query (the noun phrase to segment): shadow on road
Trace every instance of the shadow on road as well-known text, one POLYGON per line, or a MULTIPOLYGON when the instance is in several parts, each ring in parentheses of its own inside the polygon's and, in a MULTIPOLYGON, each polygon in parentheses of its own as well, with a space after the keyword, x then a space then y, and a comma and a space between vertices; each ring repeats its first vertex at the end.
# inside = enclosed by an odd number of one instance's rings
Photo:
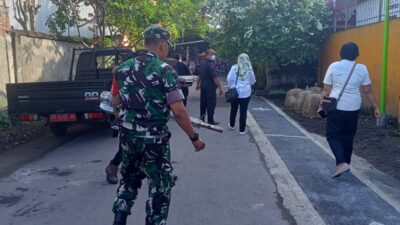
MULTIPOLYGON (((14 149, 4 152, 0 154, 0 177, 4 177, 9 175, 13 172, 27 163, 41 158, 48 153, 54 150, 77 137, 89 134, 95 132, 99 132, 107 128, 100 126, 79 125, 75 125, 70 127, 66 135, 61 137, 57 137, 50 132, 51 131, 46 131, 43 135, 36 139, 32 141, 22 145, 14 149)), ((111 129, 110 131, 110 137, 111 135, 111 129)))

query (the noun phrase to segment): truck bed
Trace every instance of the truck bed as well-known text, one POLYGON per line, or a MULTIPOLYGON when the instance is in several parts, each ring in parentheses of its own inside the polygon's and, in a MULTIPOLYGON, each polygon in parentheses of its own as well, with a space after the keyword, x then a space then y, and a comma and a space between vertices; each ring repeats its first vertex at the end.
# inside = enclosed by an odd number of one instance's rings
POLYGON ((111 80, 86 80, 84 81, 67 81, 45 82, 7 84, 8 109, 10 113, 36 113, 44 115, 51 113, 92 112, 101 111, 99 108, 100 99, 99 98, 102 91, 110 89, 111 80))

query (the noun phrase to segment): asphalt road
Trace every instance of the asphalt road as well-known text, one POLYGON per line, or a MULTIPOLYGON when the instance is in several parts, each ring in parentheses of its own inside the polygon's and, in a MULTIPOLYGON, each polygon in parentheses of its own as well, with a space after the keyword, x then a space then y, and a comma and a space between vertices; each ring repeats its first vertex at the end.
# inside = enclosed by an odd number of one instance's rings
MULTIPOLYGON (((277 193, 275 184, 269 174, 263 157, 249 132, 245 135, 239 135, 238 130, 233 131, 227 130, 222 134, 202 129, 198 133, 206 141, 207 147, 203 152, 195 153, 188 139, 172 120, 169 125, 173 134, 171 141, 174 172, 179 178, 173 190, 168 223, 172 225, 272 225, 294 224, 293 219, 282 206, 282 201, 277 193)), ((108 184, 105 180, 104 169, 117 149, 117 139, 113 139, 109 130, 97 129, 90 132, 84 132, 56 145, 49 151, 37 153, 37 157, 27 157, 33 161, 20 163, 19 169, 13 171, 16 167, 11 165, 1 169, 9 171, 0 178, 0 225, 55 225, 103 225, 112 224, 113 215, 111 209, 117 186, 108 184)), ((128 224, 144 225, 147 186, 145 182, 136 202, 128 224)), ((216 112, 216 119, 226 128, 230 108, 220 102, 216 112)), ((199 99, 192 91, 189 103, 189 111, 194 116, 198 116, 199 99)), ((28 144, 24 148, 28 149, 35 147, 28 144)), ((24 150, 17 157, 24 157, 24 150)))

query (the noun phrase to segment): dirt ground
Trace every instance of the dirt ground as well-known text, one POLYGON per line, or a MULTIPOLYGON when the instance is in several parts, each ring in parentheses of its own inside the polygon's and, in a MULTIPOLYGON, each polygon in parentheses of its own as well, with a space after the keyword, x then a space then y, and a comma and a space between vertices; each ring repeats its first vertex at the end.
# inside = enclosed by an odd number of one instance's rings
MULTIPOLYGON (((359 156, 365 159, 376 168, 390 175, 400 181, 400 136, 397 130, 397 126, 395 122, 389 121, 387 128, 378 128, 376 125, 376 120, 373 116, 364 114, 362 113, 359 120, 357 133, 354 142, 354 153, 359 156)), ((287 110, 284 106, 284 99, 270 99, 293 119, 302 125, 309 132, 325 136, 325 130, 326 120, 318 119, 309 119, 293 111, 287 110)))
POLYGON ((5 151, 9 151, 22 144, 26 143, 35 139, 41 136, 44 132, 48 130, 48 127, 45 125, 47 121, 39 121, 37 122, 18 122, 12 126, 6 131, 0 133, 0 153, 5 151))

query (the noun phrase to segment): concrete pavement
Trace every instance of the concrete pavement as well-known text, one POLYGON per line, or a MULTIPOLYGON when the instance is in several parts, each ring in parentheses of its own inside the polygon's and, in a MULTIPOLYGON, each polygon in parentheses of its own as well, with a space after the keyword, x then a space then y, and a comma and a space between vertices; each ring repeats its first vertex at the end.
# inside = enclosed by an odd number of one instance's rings
MULTIPOLYGON (((195 153, 190 142, 174 121, 169 122, 173 134, 171 142, 174 172, 179 178, 173 190, 168 224, 175 225, 273 225, 288 224, 321 225, 325 224, 340 225, 400 225, 400 199, 399 182, 375 169, 364 160, 356 156, 353 157, 352 172, 337 179, 329 178, 334 169, 334 160, 324 139, 317 135, 308 133, 273 104, 262 98, 253 97, 249 105, 248 131, 246 135, 240 135, 237 129, 233 131, 227 129, 229 106, 219 97, 215 118, 226 130, 221 134, 203 129, 199 129, 200 137, 206 141, 207 147, 203 152, 195 153)), ((97 130, 89 133, 83 133, 51 152, 25 165, 10 175, 0 176, 0 225, 28 224, 33 225, 55 224, 64 225, 101 225, 111 224, 112 218, 111 207, 117 186, 107 184, 104 175, 104 168, 117 149, 117 140, 111 138, 110 130, 97 130)), ((138 197, 128 224, 144 224, 147 187, 145 182, 138 197)), ((191 90, 188 110, 192 116, 199 116, 199 99, 197 91, 191 90)), ((15 167, 11 165, 3 170, 11 171, 15 167)), ((0 164, 9 158, 0 157, 0 164)))
MULTIPOLYGON (((283 225, 296 223, 282 204, 282 200, 277 192, 275 184, 268 172, 265 162, 251 134, 241 135, 237 131, 221 134, 203 129, 199 130, 200 136, 206 141, 207 149, 196 154, 187 137, 177 126, 174 120, 170 124, 173 135, 171 140, 173 164, 178 180, 173 190, 168 223, 172 225, 226 225, 230 224, 247 225, 283 225)), ((105 183, 104 168, 117 149, 117 140, 112 138, 109 130, 98 130, 76 138, 39 159, 25 165, 10 175, 0 178, 0 225, 18 225, 22 224, 37 225, 53 224, 64 225, 101 225, 111 224, 113 215, 111 209, 117 186, 105 183)), ((133 215, 129 217, 129 224, 144 224, 147 185, 143 185, 133 210, 133 215)), ((228 122, 228 106, 220 100, 215 116, 223 127, 228 122)), ((192 90, 189 107, 192 116, 198 116, 199 101, 198 94, 192 90)))

